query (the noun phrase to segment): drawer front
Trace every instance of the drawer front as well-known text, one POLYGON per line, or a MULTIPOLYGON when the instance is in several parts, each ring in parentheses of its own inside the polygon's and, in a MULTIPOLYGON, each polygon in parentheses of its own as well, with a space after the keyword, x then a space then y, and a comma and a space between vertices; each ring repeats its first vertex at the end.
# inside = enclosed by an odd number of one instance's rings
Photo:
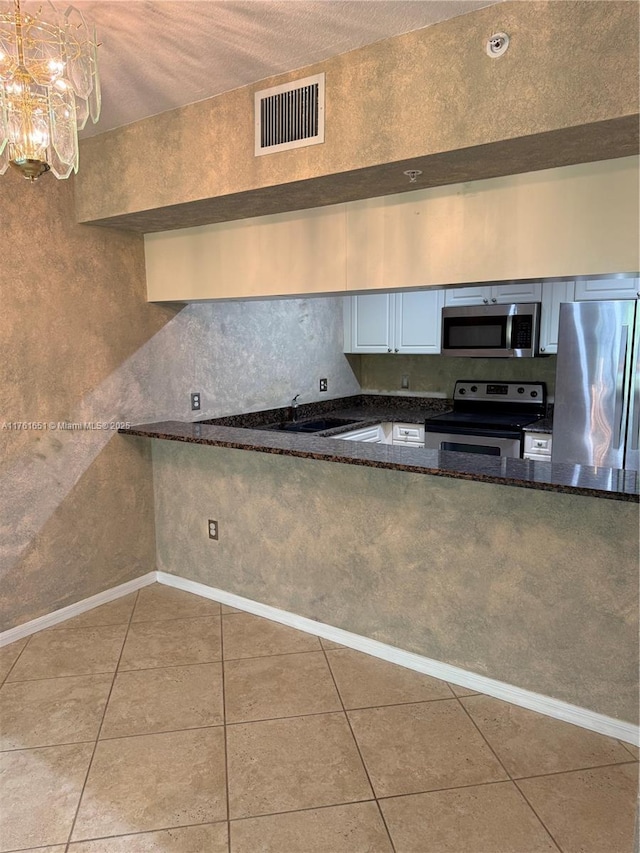
POLYGON ((529 454, 533 455, 537 458, 550 458, 552 450, 552 435, 548 433, 541 433, 525 432, 524 449, 524 457, 530 459, 529 454))
POLYGON ((392 434, 392 443, 397 444, 408 442, 416 444, 424 444, 424 426, 415 424, 401 423, 394 423, 392 434))

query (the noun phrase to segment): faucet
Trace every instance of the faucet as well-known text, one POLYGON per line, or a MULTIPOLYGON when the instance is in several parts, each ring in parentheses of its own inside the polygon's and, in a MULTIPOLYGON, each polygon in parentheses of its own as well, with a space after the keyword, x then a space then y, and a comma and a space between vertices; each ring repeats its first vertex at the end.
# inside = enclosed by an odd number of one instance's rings
POLYGON ((297 413, 298 403, 297 401, 300 394, 296 394, 291 401, 290 406, 290 420, 294 422, 297 420, 297 413))

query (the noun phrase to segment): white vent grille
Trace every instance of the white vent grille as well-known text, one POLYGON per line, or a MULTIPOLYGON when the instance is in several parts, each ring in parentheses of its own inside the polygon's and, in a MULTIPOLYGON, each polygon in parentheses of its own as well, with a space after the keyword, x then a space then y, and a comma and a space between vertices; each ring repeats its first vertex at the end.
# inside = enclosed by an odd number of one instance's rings
POLYGON ((284 150, 312 145, 324 142, 324 108, 325 74, 314 76, 255 93, 255 155, 258 156, 284 150))

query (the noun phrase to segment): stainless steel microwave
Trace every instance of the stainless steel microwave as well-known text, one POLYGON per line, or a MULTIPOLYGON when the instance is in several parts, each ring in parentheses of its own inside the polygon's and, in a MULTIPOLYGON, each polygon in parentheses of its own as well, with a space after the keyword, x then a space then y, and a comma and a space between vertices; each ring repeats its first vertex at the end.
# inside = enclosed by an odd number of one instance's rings
POLYGON ((442 354, 453 356, 495 357, 532 357, 538 355, 540 315, 540 303, 514 303, 458 307, 458 306, 446 307, 442 309, 442 354))

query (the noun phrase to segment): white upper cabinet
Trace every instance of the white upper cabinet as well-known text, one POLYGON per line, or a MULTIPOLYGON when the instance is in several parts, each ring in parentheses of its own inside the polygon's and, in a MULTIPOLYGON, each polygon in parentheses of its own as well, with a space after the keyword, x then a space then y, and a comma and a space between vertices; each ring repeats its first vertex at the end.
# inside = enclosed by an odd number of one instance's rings
POLYGON ((640 297, 640 280, 636 278, 609 278, 607 279, 599 279, 581 280, 575 282, 575 301, 598 300, 633 299, 640 297))
POLYGON ((442 290, 429 290, 395 294, 391 293, 377 293, 354 296, 346 298, 344 308, 345 352, 366 353, 438 354, 440 350, 441 326, 441 312, 444 294, 442 290))
POLYGON ((542 298, 542 285, 538 281, 528 283, 513 283, 489 286, 476 286, 448 289, 445 294, 445 306, 519 303, 540 302, 542 298))
POLYGON ((549 281, 542 284, 542 292, 540 338, 539 352, 544 355, 557 353, 559 318, 560 305, 565 302, 573 302, 575 295, 575 283, 571 281, 549 281))

